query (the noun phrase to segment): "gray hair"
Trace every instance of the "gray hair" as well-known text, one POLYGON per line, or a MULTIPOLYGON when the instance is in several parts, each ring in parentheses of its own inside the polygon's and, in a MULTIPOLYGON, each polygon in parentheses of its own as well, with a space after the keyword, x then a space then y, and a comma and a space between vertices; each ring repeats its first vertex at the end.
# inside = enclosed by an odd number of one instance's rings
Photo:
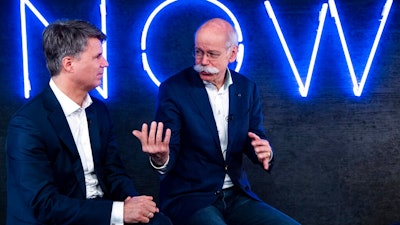
POLYGON ((42 36, 43 40, 42 42, 44 54, 46 59, 46 64, 51 76, 59 74, 61 70, 62 64, 61 66, 62 60, 65 56, 79 57, 81 53, 85 50, 87 46, 87 42, 89 38, 96 38, 102 42, 106 40, 106 36, 103 32, 93 25, 88 22, 80 20, 71 20, 67 21, 57 21, 47 26, 44 31, 42 36))
POLYGON ((200 26, 195 33, 194 38, 196 39, 197 34, 202 28, 211 26, 213 27, 217 27, 221 28, 221 31, 225 31, 227 36, 227 40, 225 44, 225 47, 228 49, 232 47, 233 46, 237 46, 238 44, 238 36, 237 32, 232 24, 225 20, 220 18, 214 18, 207 21, 200 26))
POLYGON ((237 46, 238 44, 238 36, 237 32, 232 25, 232 30, 228 32, 228 39, 226 43, 226 48, 229 48, 233 46, 237 46))

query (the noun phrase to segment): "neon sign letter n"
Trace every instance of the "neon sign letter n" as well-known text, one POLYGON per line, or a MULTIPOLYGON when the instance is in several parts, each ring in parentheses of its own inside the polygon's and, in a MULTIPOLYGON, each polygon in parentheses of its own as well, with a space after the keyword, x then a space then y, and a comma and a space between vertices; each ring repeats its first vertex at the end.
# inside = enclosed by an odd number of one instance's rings
MULTIPOLYGON (((26 99, 30 98, 31 84, 29 75, 28 52, 27 34, 26 27, 26 8, 27 6, 46 28, 49 24, 47 20, 43 16, 29 0, 20 0, 20 8, 21 30, 22 48, 23 68, 24 96, 26 99)), ((102 86, 97 87, 96 89, 104 99, 108 98, 108 86, 107 71, 106 67, 103 74, 102 82, 102 86)), ((101 24, 102 30, 106 35, 106 7, 105 0, 101 0, 100 8, 101 20, 101 24)), ((107 60, 107 47, 105 42, 103 45, 103 55, 107 60)))

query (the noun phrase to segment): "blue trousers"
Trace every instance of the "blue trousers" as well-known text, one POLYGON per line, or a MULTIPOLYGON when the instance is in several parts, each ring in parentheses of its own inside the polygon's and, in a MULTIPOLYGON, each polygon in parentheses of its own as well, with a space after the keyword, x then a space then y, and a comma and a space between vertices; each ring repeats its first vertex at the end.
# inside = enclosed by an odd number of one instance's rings
POLYGON ((218 200, 212 205, 202 209, 193 214, 189 219, 187 225, 203 225, 207 224, 214 225, 301 225, 299 223, 285 214, 272 207, 264 202, 257 201, 245 195, 242 191, 235 188, 231 188, 222 192, 218 200))

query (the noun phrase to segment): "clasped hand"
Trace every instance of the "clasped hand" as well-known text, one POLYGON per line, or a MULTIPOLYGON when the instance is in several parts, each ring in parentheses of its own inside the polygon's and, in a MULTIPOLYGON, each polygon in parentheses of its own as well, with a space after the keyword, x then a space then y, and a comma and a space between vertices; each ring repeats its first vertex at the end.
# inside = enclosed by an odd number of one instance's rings
POLYGON ((141 195, 143 196, 128 197, 125 199, 124 204, 124 222, 127 223, 149 223, 150 219, 154 217, 154 214, 159 212, 159 210, 156 205, 157 204, 153 201, 153 197, 149 196, 141 195))

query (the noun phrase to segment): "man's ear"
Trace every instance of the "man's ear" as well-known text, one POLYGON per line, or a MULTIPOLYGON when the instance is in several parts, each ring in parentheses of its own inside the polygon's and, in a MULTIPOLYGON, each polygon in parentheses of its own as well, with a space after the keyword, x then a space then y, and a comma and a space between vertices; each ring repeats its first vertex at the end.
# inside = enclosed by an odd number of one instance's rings
POLYGON ((67 56, 63 58, 62 61, 62 69, 66 71, 67 72, 73 72, 73 57, 69 56, 67 56))
POLYGON ((231 63, 235 61, 237 56, 238 50, 238 46, 236 45, 234 46, 232 46, 229 53, 230 54, 229 61, 231 63))

